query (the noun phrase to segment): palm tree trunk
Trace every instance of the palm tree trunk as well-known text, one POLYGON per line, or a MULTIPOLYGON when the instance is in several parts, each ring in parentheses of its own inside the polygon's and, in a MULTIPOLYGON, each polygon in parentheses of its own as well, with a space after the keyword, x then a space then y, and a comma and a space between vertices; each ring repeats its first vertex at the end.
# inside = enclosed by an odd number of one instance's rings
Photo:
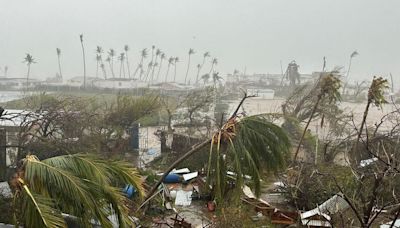
POLYGON ((120 69, 119 74, 119 78, 121 78, 122 68, 122 63, 123 65, 122 61, 123 62, 121 59, 120 64, 120 69))
POLYGON ((156 80, 157 81, 158 81, 160 72, 162 67, 163 59, 164 58, 161 58, 160 65, 157 73, 156 80))
POLYGON ((168 65, 165 77, 165 84, 167 81, 168 75, 170 67, 170 64, 168 64, 168 65))
POLYGON ((131 78, 130 69, 129 61, 128 57, 128 53, 127 50, 125 56, 126 54, 126 61, 128 74, 128 78, 131 78))
POLYGON ((297 159, 298 154, 303 141, 308 128, 311 121, 318 107, 320 101, 322 97, 320 96, 318 96, 318 98, 314 106, 308 121, 304 129, 301 137, 296 150, 295 153, 292 163, 295 163, 297 159))
POLYGON ((84 89, 86 89, 86 62, 85 55, 85 51, 82 39, 81 42, 81 44, 83 59, 84 75, 83 74, 84 78, 84 89))
MULTIPOLYGON (((202 150, 206 146, 211 144, 212 140, 213 139, 208 139, 198 144, 178 159, 166 169, 162 176, 158 181, 151 189, 148 193, 145 199, 138 209, 137 210, 137 211, 141 209, 147 202, 152 196, 168 174, 178 165, 182 162, 184 161, 192 155, 202 150)), ((253 97, 254 96, 249 96, 245 93, 242 99, 239 103, 235 110, 228 120, 232 119, 232 118, 236 117, 239 110, 242 105, 247 98, 253 97)))
POLYGON ((60 60, 60 56, 58 54, 58 59, 59 73, 60 77, 63 78, 61 68, 60 60))
POLYGON ((211 76, 212 70, 213 72, 214 63, 212 63, 209 73, 211 76))
POLYGON ((348 82, 348 79, 351 67, 352 61, 352 57, 350 57, 348 71, 347 69, 346 78, 345 76, 346 80, 343 86, 342 94, 344 95, 348 82))
POLYGON ((28 91, 28 84, 30 73, 30 64, 28 64, 28 68, 26 80, 26 91, 28 91))
POLYGON ((114 79, 115 77, 115 75, 113 67, 113 57, 111 57, 110 64, 111 72, 114 79))
POLYGON ((102 64, 102 68, 101 66, 102 70, 104 79, 107 79, 107 76, 105 68, 103 62, 102 64))
POLYGON ((176 82, 176 64, 175 62, 174 69, 174 78, 173 82, 176 82))
POLYGON ((187 77, 189 72, 190 64, 190 59, 191 61, 190 55, 189 53, 188 62, 185 78, 185 82, 184 80, 185 86, 187 82, 187 77))

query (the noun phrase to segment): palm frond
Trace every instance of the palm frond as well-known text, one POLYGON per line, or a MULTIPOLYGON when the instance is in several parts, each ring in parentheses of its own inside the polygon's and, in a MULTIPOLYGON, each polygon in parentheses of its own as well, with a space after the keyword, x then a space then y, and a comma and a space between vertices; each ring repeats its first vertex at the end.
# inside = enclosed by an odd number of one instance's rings
POLYGON ((20 194, 21 194, 22 210, 21 209, 22 214, 20 215, 24 222, 27 227, 67 227, 65 222, 59 210, 56 209, 53 200, 47 197, 32 192, 22 179, 19 179, 19 181, 22 186, 20 194))

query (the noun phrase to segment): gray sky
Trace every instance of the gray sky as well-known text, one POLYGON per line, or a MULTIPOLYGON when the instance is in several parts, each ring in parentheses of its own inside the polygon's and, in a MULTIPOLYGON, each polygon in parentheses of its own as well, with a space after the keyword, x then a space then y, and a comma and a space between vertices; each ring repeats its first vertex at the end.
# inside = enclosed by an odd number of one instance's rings
POLYGON ((32 66, 32 77, 47 77, 55 75, 57 68, 56 47, 62 48, 63 75, 68 78, 82 74, 81 54, 79 38, 79 34, 83 33, 87 53, 88 75, 94 75, 96 67, 94 50, 97 44, 105 49, 114 48, 119 54, 126 43, 131 47, 130 58, 132 65, 136 65, 139 55, 139 50, 145 47, 149 48, 154 44, 169 56, 179 56, 182 62, 178 66, 178 73, 182 79, 186 66, 187 52, 189 48, 194 48, 196 52, 192 60, 192 74, 195 74, 195 65, 201 62, 201 56, 207 50, 220 61, 217 68, 223 75, 236 69, 243 70, 246 65, 248 73, 280 73, 280 59, 285 69, 288 62, 294 59, 299 63, 302 74, 322 69, 322 57, 327 56, 328 68, 338 65, 347 67, 349 56, 355 49, 361 54, 353 60, 351 76, 359 78, 369 78, 374 74, 386 76, 390 71, 400 84, 400 71, 400 0, 252 0, 52 0, 0 0, 0 66, 9 65, 9 76, 25 76, 26 66, 22 63, 25 53, 31 53, 38 62, 32 66))

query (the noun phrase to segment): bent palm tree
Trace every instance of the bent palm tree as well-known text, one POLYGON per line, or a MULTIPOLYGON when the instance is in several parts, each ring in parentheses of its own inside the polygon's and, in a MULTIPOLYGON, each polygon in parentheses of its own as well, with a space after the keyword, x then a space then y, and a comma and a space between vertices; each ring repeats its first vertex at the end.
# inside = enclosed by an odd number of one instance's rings
POLYGON ((342 94, 346 93, 345 92, 346 86, 347 88, 348 79, 351 68, 352 63, 352 59, 358 55, 360 54, 356 51, 353 51, 350 56, 348 69, 347 70, 346 77, 345 81, 346 79, 345 85, 344 83, 342 94))
POLYGON ((133 75, 133 77, 135 77, 137 72, 140 70, 140 74, 139 79, 141 79, 142 73, 141 73, 143 70, 143 62, 145 58, 147 58, 148 55, 147 50, 146 48, 142 50, 141 53, 141 58, 140 62, 139 62, 137 67, 133 75))
POLYGON ((195 53, 193 49, 190 48, 188 54, 188 63, 186 72, 185 79, 184 83, 186 84, 187 83, 187 79, 189 71, 190 65, 191 55, 195 53))
MULTIPOLYGON (((311 123, 312 119, 318 108, 320 103, 323 99, 327 99, 327 103, 331 104, 335 102, 340 99, 340 94, 339 90, 341 86, 341 82, 339 78, 331 72, 330 72, 325 75, 321 74, 321 75, 317 83, 316 87, 319 91, 318 92, 317 99, 312 110, 309 118, 303 131, 302 135, 300 139, 293 158, 293 163, 295 163, 302 144, 310 123, 311 123)), ((322 117, 322 121, 323 119, 325 117, 322 117)))
POLYGON ((162 67, 162 64, 165 59, 165 53, 161 53, 160 58, 160 66, 159 66, 156 78, 156 81, 158 81, 160 72, 162 67))
POLYGON ((208 74, 212 75, 211 74, 214 68, 214 66, 218 64, 218 62, 217 58, 213 58, 211 62, 211 66, 210 70, 208 74))
POLYGON ((36 63, 32 55, 31 55, 27 53, 25 57, 23 62, 26 63, 28 67, 26 79, 26 90, 28 90, 28 86, 29 82, 28 82, 30 74, 30 72, 31 64, 32 64, 36 63))
POLYGON ((93 156, 80 154, 67 155, 49 158, 41 161, 34 155, 29 155, 24 159, 21 167, 14 177, 12 184, 15 191, 14 197, 15 207, 14 215, 16 219, 17 225, 22 225, 26 227, 67 227, 62 212, 76 217, 78 222, 85 227, 90 226, 93 220, 98 221, 102 227, 113 227, 109 217, 115 215, 121 227, 132 225, 129 219, 128 210, 126 204, 129 200, 125 197, 116 184, 132 184, 138 191, 139 195, 143 195, 143 186, 142 188, 140 177, 135 169, 130 167, 127 163, 116 161, 106 161, 93 156))
MULTIPOLYGON (((236 179, 235 189, 240 192, 244 184, 243 179, 243 175, 250 175, 255 191, 256 195, 260 195, 260 172, 263 170, 277 170, 283 167, 288 156, 290 146, 290 142, 288 137, 282 128, 270 122, 262 115, 244 117, 238 114, 239 109, 247 98, 252 97, 245 94, 235 111, 226 123, 209 139, 197 145, 178 159, 166 170, 161 178, 153 187, 146 198, 149 199, 167 175, 182 162, 204 148, 209 146, 209 158, 207 172, 207 183, 212 185, 217 201, 220 203, 224 195, 227 177, 227 171, 232 171, 236 173, 235 181, 236 179)), ((142 206, 148 201, 146 199, 142 206)))
POLYGON ((101 64, 102 59, 101 55, 97 54, 96 55, 96 77, 97 79, 98 75, 99 68, 101 64))

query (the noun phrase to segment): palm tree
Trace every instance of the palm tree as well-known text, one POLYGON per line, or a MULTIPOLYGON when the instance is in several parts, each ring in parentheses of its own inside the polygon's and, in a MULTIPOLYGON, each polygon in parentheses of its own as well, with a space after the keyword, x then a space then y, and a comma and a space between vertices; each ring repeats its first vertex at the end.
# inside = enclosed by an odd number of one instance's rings
POLYGON ((104 79, 107 79, 107 76, 105 66, 103 62, 100 64, 100 68, 102 69, 104 79))
POLYGON ((198 84, 199 76, 201 69, 201 64, 197 64, 196 68, 197 66, 197 72, 195 84, 198 84))
POLYGON ((118 58, 118 59, 120 62, 120 67, 119 78, 121 78, 121 72, 123 72, 124 79, 125 77, 125 69, 124 65, 125 59, 125 54, 123 51, 118 58))
POLYGON ((202 81, 203 79, 203 84, 205 85, 208 81, 210 77, 210 75, 209 74, 205 74, 201 76, 202 81))
POLYGON ((202 70, 206 60, 206 58, 210 57, 210 53, 209 52, 205 52, 203 55, 203 59, 202 63, 200 67, 198 65, 198 73, 196 79, 196 83, 198 82, 198 78, 200 74, 201 70, 201 68, 202 70))
POLYGON ((29 84, 28 82, 30 74, 30 72, 31 64, 32 64, 36 63, 32 55, 31 55, 27 53, 25 57, 23 62, 26 63, 28 67, 26 79, 26 90, 28 90, 28 84, 29 84))
POLYGON ((189 71, 190 65, 191 55, 195 53, 195 52, 194 50, 190 48, 188 52, 188 63, 186 72, 185 79, 184 83, 186 84, 187 82, 187 78, 189 71))
POLYGON ((342 95, 343 94, 345 93, 346 86, 347 88, 348 79, 352 63, 352 59, 358 55, 360 54, 356 51, 353 51, 350 56, 348 69, 346 75, 346 81, 343 87, 342 95))
POLYGON ((385 90, 389 88, 388 82, 387 80, 382 78, 383 77, 378 77, 378 78, 374 76, 373 80, 369 88, 368 93, 367 103, 364 112, 362 121, 359 129, 358 132, 356 143, 357 144, 359 143, 368 114, 371 103, 378 107, 382 107, 382 104, 387 103, 383 95, 385 90))
POLYGON ((217 58, 213 58, 211 62, 212 63, 211 66, 210 70, 208 74, 211 74, 214 68, 214 66, 218 64, 218 62, 217 58))
POLYGON ((62 80, 62 77, 63 79, 61 68, 60 58, 61 54, 61 49, 60 48, 56 48, 56 51, 58 59, 59 74, 62 80))
POLYGON ((175 57, 174 60, 174 78, 173 82, 176 82, 176 74, 177 62, 179 62, 179 57, 175 57))
POLYGON ((141 71, 140 71, 140 75, 139 79, 141 79, 142 72, 141 74, 142 70, 143 71, 142 67, 143 69, 143 61, 148 55, 147 50, 146 48, 142 50, 141 53, 141 58, 140 62, 139 62, 137 67, 134 73, 133 77, 135 77, 137 72, 138 72, 139 68, 141 71))
MULTIPOLYGON (((98 76, 98 71, 99 67, 101 64, 102 59, 101 55, 97 54, 96 55, 96 79, 98 76)), ((104 67, 104 64, 103 65, 104 67)))
POLYGON ((151 60, 148 64, 147 71, 146 71, 144 80, 147 81, 149 75, 153 65, 153 63, 151 60))
POLYGON ((129 47, 128 45, 125 45, 124 48, 126 60, 127 69, 128 73, 128 78, 129 78, 131 77, 130 68, 128 55, 129 47))
POLYGON ((84 89, 86 89, 86 64, 85 51, 83 41, 83 34, 80 34, 81 49, 82 49, 83 62, 84 74, 83 72, 84 82, 84 89))
POLYGON ((157 75, 156 79, 157 77, 156 81, 158 81, 160 72, 162 67, 162 64, 165 58, 165 53, 161 53, 160 58, 160 65, 158 69, 157 75))
POLYGON ((170 66, 174 64, 174 62, 175 58, 171 57, 168 59, 168 64, 166 73, 165 78, 165 80, 163 81, 167 82, 168 75, 170 67, 170 66))
POLYGON ((215 90, 216 86, 217 82, 219 82, 220 84, 221 80, 222 79, 223 79, 220 75, 219 77, 219 73, 217 72, 212 74, 214 75, 212 76, 214 88, 215 90))
POLYGON ((110 71, 112 71, 111 60, 110 56, 108 56, 105 61, 109 63, 108 64, 110 69, 110 71))
POLYGON ((341 86, 341 82, 339 78, 332 72, 331 72, 323 74, 321 73, 319 80, 317 82, 316 88, 318 91, 317 99, 312 110, 309 118, 303 131, 302 135, 300 139, 294 155, 293 162, 294 163, 296 162, 299 151, 302 144, 310 123, 319 106, 319 104, 323 99, 327 99, 328 103, 331 104, 335 102, 340 99, 340 95, 339 90, 341 86))
POLYGON ((114 79, 115 77, 113 65, 114 58, 116 54, 114 49, 110 49, 108 53, 108 55, 110 59, 110 64, 111 72, 114 79))
POLYGON ((96 58, 97 64, 96 75, 97 78, 98 74, 98 67, 99 65, 102 70, 103 74, 103 76, 106 80, 107 78, 106 73, 105 66, 103 62, 103 56, 102 58, 103 52, 103 48, 101 46, 97 46, 96 49, 96 58))
POLYGON ((155 69, 158 65, 157 58, 158 60, 158 56, 160 56, 162 52, 160 51, 162 50, 158 49, 157 48, 156 53, 155 61, 152 67, 151 80, 149 81, 153 82, 155 69))
POLYGON ((129 208, 126 206, 129 201, 124 195, 117 184, 130 184, 136 189, 140 196, 144 193, 140 177, 135 169, 131 167, 127 163, 118 161, 109 161, 98 158, 92 155, 80 154, 53 157, 40 161, 35 155, 28 155, 23 161, 18 171, 14 176, 11 185, 14 191, 14 198, 15 206, 14 215, 16 226, 33 227, 68 227, 64 218, 65 213, 76 219, 83 226, 89 226, 94 220, 99 222, 102 227, 113 227, 108 216, 115 216, 118 220, 119 225, 122 227, 133 225, 129 218, 129 208))
POLYGON ((175 167, 197 152, 205 151, 202 149, 209 146, 209 158, 207 166, 207 186, 211 186, 218 203, 221 203, 226 191, 227 171, 232 171, 236 173, 235 180, 235 192, 241 194, 244 183, 243 177, 247 175, 251 176, 251 181, 257 196, 260 195, 260 177, 261 171, 265 170, 276 171, 284 167, 286 159, 289 154, 290 143, 288 137, 282 128, 268 121, 265 115, 261 115, 245 117, 237 113, 247 97, 246 93, 235 111, 225 124, 209 139, 198 144, 178 159, 170 166, 166 170, 163 175, 150 191, 146 198, 151 197, 162 181, 175 167))

